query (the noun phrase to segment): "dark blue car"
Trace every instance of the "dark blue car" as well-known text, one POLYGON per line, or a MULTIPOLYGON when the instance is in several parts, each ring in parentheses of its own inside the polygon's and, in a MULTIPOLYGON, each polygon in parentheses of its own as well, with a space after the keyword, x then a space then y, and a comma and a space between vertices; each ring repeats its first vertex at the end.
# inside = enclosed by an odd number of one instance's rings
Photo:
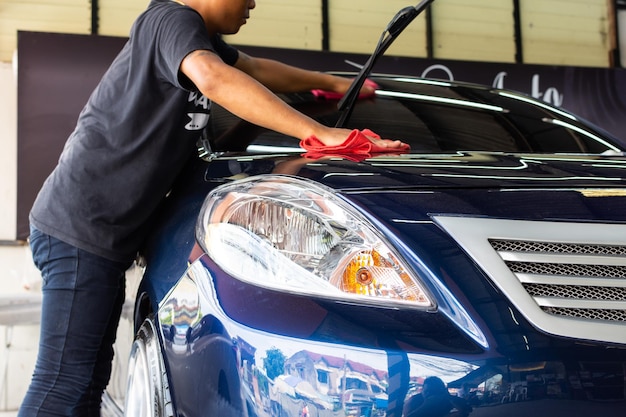
MULTIPOLYGON (((375 97, 356 101, 344 123, 336 101, 323 100, 308 93, 283 96, 290 104, 326 124, 373 130, 386 138, 399 139, 412 145, 409 153, 393 155, 343 154, 305 154, 295 140, 242 121, 214 106, 210 141, 179 179, 165 203, 143 254, 147 264, 134 306, 126 313, 135 340, 129 353, 128 385, 116 393, 111 385, 112 399, 126 398, 126 416, 270 416, 301 417, 390 416, 626 417, 626 160, 621 142, 573 115, 515 92, 473 85, 395 76, 370 76, 380 87, 375 97)), ((121 411, 107 401, 108 411, 121 411)))
MULTIPOLYGON (((386 137, 398 138, 412 145, 410 154, 307 156, 294 140, 243 122, 219 108, 214 108, 213 151, 191 163, 170 194, 144 255, 148 262, 132 317, 139 331, 131 353, 126 416, 375 416, 468 415, 477 416, 624 417, 626 411, 626 161, 618 141, 567 113, 517 93, 470 85, 391 76, 372 77, 381 86, 375 98, 357 101, 348 125, 353 128, 370 128, 386 137), (428 399, 422 391, 428 377, 437 377, 447 387, 440 413, 422 414, 428 399)), ((337 119, 336 103, 301 94, 284 97, 295 106, 330 125, 337 119)))

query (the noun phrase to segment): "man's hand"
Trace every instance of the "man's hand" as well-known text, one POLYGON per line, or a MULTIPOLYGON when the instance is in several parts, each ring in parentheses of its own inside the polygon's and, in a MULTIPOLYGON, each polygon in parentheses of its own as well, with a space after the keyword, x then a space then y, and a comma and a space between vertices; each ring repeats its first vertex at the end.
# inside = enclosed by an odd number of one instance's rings
MULTIPOLYGON (((335 76, 335 82, 334 87, 331 91, 342 95, 342 96, 346 94, 351 85, 354 80, 347 78, 335 76)), ((362 86, 359 94, 360 96, 369 97, 374 95, 376 90, 377 86, 374 82, 367 80, 362 86)))
MULTIPOLYGON (((343 144, 353 131, 349 129, 327 127, 327 128, 314 136, 326 146, 338 146, 343 144)), ((388 149, 389 151, 402 150, 406 150, 410 145, 398 140, 383 139, 365 134, 365 137, 372 142, 375 146, 388 149)))
MULTIPOLYGON (((272 91, 276 93, 301 92, 317 89, 338 94, 342 96, 346 93, 352 83, 353 79, 337 76, 322 72, 307 70, 289 65, 283 63, 275 60, 263 58, 253 57, 239 51, 239 58, 235 66, 267 87, 272 91)), ((372 96, 375 92, 376 85, 371 82, 366 82, 361 89, 360 94, 364 96, 372 96)))

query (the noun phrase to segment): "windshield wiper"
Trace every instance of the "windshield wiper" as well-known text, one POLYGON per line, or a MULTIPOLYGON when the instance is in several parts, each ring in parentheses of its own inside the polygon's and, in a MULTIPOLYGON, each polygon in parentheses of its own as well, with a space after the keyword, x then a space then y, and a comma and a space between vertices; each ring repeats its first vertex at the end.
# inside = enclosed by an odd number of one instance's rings
POLYGON ((370 73, 375 63, 385 52, 405 28, 435 0, 422 0, 418 5, 405 7, 398 12, 389 23, 380 38, 374 51, 355 79, 346 93, 338 103, 338 109, 341 113, 335 127, 344 127, 345 123, 349 118, 365 80, 370 73))

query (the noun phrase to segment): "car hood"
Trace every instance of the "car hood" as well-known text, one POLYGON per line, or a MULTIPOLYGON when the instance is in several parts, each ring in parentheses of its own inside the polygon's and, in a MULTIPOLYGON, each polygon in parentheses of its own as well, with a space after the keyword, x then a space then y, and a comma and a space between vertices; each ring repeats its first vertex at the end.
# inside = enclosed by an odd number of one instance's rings
POLYGON ((287 155, 224 155, 209 164, 206 178, 212 181, 223 182, 246 176, 279 173, 307 178, 330 187, 384 223, 392 219, 396 221, 428 221, 436 214, 489 217, 528 220, 545 220, 626 222, 626 158, 621 156, 481 153, 477 152, 461 152, 452 154, 414 154, 379 156, 358 161, 353 161, 338 157, 311 159, 287 155))
POLYGON ((513 188, 609 187, 623 187, 626 183, 626 158, 622 157, 530 155, 518 155, 475 153, 460 153, 452 155, 413 155, 371 158, 357 163, 348 161, 327 159, 309 163, 305 168, 323 176, 314 179, 338 190, 404 189, 409 188, 513 188))
MULTIPOLYGON (((597 341, 623 343, 621 320, 605 320, 613 311, 606 308, 612 297, 596 296, 602 308, 590 309, 574 290, 575 285, 560 287, 575 274, 584 275, 583 282, 590 276, 621 276, 622 272, 606 272, 604 262, 611 264, 613 255, 591 261, 588 248, 601 247, 609 253, 624 246, 626 231, 626 183, 624 179, 626 161, 622 157, 517 155, 465 153, 452 156, 428 155, 374 158, 357 163, 336 160, 307 164, 317 180, 331 187, 362 212, 422 276, 435 276, 424 281, 435 295, 442 288, 458 288, 457 297, 466 298, 484 320, 489 321, 491 305, 500 295, 488 294, 493 284, 505 297, 500 301, 508 303, 534 326, 547 333, 577 339, 591 338, 597 341), (490 280, 477 279, 471 272, 475 265, 480 265, 480 274, 485 273, 490 280), (546 255, 549 245, 564 246, 563 253, 546 255), (588 263, 581 272, 570 267, 572 263, 588 263), (531 285, 525 281, 530 275, 534 281, 531 285), (559 300, 554 306, 552 296, 559 300), (491 300, 483 306, 481 300, 491 300), (580 316, 571 315, 575 309, 580 316)), ((453 318, 462 316, 445 295, 437 296, 439 310, 453 318)), ((492 329, 502 328, 496 319, 488 325, 492 329)), ((610 284, 601 291, 613 291, 610 284)))
POLYGON ((459 152, 452 154, 414 154, 379 156, 358 161, 344 158, 330 156, 317 159, 271 155, 225 155, 212 161, 206 177, 221 181, 235 177, 274 173, 279 173, 311 178, 338 191, 345 191, 394 189, 481 188, 571 188, 622 187, 626 185, 626 156, 528 154, 512 154, 469 152, 459 152))
MULTIPOLYGON (((452 293, 477 312, 481 320, 491 321, 494 300, 505 306, 501 311, 516 311, 532 325, 546 333, 580 340, 587 339, 609 343, 625 343, 620 319, 614 320, 599 317, 616 300, 600 295, 596 301, 601 308, 589 309, 586 300, 580 301, 577 292, 546 296, 544 291, 552 291, 553 284, 566 282, 575 290, 587 277, 572 277, 571 264, 592 263, 581 273, 601 278, 597 285, 615 282, 603 278, 623 275, 611 266, 616 261, 609 255, 589 255, 587 251, 600 250, 607 253, 623 248, 626 234, 626 159, 622 156, 522 154, 461 152, 453 154, 425 154, 388 155, 356 161, 339 158, 308 159, 293 155, 237 156, 232 155, 209 164, 211 181, 224 182, 243 177, 277 173, 306 178, 329 187, 363 214, 365 218, 416 271, 437 301, 438 310, 453 319, 464 316, 448 294, 452 293), (582 319, 567 316, 571 310, 580 312, 582 319), (564 301, 551 305, 554 298, 564 301), (577 326, 570 326, 575 318, 577 326)), ((497 314, 487 327, 497 334, 510 332, 497 314)), ((498 337, 486 334, 484 340, 498 337)))
POLYGON ((460 153, 453 155, 411 155, 373 158, 358 163, 341 160, 326 160, 308 164, 298 175, 307 176, 334 189, 383 223, 393 222, 397 228, 401 222, 428 221, 437 215, 444 215, 500 218, 524 220, 619 223, 626 222, 626 158, 583 155, 522 155, 475 153, 460 153))

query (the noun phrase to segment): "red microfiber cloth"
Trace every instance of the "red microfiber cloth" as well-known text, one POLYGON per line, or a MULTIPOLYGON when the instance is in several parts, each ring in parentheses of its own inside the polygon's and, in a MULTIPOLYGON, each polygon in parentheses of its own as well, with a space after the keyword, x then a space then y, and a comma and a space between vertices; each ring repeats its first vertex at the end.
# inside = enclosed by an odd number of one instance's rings
POLYGON ((341 156, 342 155, 370 155, 378 153, 393 153, 397 154, 406 152, 410 149, 409 145, 405 144, 400 148, 390 148, 378 146, 367 138, 367 136, 379 139, 381 137, 369 129, 359 130, 354 128, 342 144, 334 146, 328 146, 324 144, 315 136, 311 136, 301 141, 299 145, 307 151, 306 156, 311 157, 314 155, 324 156, 333 155, 341 156))
MULTIPOLYGON (((314 96, 318 98, 322 98, 328 100, 339 100, 345 95, 343 94, 319 89, 315 89, 310 91, 314 96)), ((364 84, 370 86, 375 90, 379 88, 378 84, 371 80, 366 79, 364 84)), ((376 93, 372 93, 366 94, 361 92, 358 97, 360 99, 364 99, 373 97, 376 93)))

